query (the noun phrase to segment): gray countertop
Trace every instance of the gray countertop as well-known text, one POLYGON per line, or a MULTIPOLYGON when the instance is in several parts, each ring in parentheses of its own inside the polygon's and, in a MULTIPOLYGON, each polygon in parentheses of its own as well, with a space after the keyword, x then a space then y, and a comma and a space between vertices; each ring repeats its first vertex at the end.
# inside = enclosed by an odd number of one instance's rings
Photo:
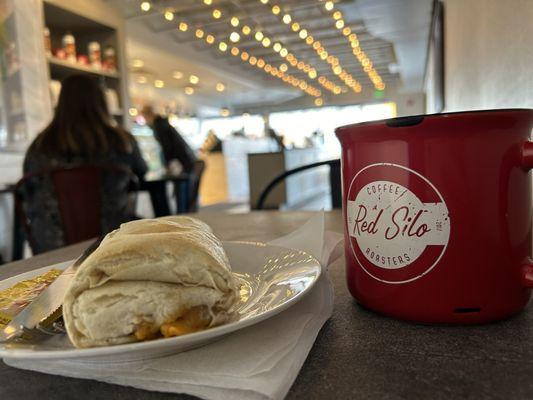
MULTIPOLYGON (((331 266, 329 274, 335 286, 336 294, 333 316, 323 327, 300 373, 288 395, 287 399, 453 399, 457 398, 480 399, 533 399, 533 305, 529 305, 525 311, 507 320, 486 325, 468 327, 428 326, 413 324, 384 317, 364 309, 355 302, 347 291, 344 275, 344 260, 340 259, 331 266)), ((150 392, 92 381, 61 377, 14 369, 0 362, 0 399, 83 399, 88 398, 125 399, 185 399, 191 396, 150 392)), ((311 216, 306 212, 257 212, 243 215, 199 214, 200 218, 209 223, 220 237, 227 240, 268 240, 289 232, 311 216)), ((71 259, 80 253, 87 244, 80 244, 16 263, 0 266, 0 279, 56 262, 71 259)), ((327 229, 342 232, 342 217, 340 212, 326 213, 327 229)))

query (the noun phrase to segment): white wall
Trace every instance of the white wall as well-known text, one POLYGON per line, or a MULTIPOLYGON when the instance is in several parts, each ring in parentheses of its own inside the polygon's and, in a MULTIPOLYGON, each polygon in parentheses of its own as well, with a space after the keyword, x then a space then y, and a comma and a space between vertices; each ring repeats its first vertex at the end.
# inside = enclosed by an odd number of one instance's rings
MULTIPOLYGON (((12 236, 14 208, 14 196, 7 192, 0 195, 0 254, 6 262, 11 259, 12 236)), ((6 184, 17 182, 22 175, 22 167, 24 155, 19 153, 14 153, 0 152, 0 188, 6 184)))
POLYGON ((522 107, 533 108, 533 0, 445 0, 445 106, 448 111, 475 109, 522 107))

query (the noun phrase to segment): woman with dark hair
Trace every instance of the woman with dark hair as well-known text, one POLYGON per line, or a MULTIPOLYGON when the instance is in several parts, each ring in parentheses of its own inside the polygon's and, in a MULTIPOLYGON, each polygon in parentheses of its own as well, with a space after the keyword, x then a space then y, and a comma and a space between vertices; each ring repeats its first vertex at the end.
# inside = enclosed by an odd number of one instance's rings
MULTIPOLYGON (((132 135, 115 124, 108 110, 103 91, 96 80, 86 75, 72 75, 64 80, 54 116, 50 124, 35 139, 27 151, 24 162, 24 174, 36 173, 55 168, 69 167, 85 165, 111 165, 127 167, 141 179, 146 172, 147 166, 141 155, 137 144, 132 135)), ((26 213, 30 219, 35 243, 38 247, 37 252, 49 250, 65 245, 61 227, 60 214, 51 183, 44 180, 36 179, 25 192, 26 213)), ((126 174, 111 174, 103 181, 101 223, 104 233, 115 228, 131 217, 131 211, 127 211, 128 195, 126 189, 129 179, 126 174)))

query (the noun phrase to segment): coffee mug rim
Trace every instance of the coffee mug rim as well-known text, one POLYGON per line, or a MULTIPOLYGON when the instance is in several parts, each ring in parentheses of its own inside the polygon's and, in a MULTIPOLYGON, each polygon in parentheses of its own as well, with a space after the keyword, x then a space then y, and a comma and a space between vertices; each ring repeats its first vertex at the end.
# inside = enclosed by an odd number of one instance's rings
MULTIPOLYGON (((365 126, 385 124, 395 121, 400 121, 410 119, 416 120, 418 118, 434 118, 450 116, 460 116, 476 114, 486 114, 518 112, 521 113, 529 113, 533 115, 533 108, 506 108, 504 109, 486 109, 463 111, 459 111, 428 114, 418 114, 407 116, 397 117, 385 119, 368 121, 345 125, 335 128, 335 133, 338 137, 343 134, 349 129, 365 126)), ((409 124, 410 125, 415 125, 419 123, 409 124)))

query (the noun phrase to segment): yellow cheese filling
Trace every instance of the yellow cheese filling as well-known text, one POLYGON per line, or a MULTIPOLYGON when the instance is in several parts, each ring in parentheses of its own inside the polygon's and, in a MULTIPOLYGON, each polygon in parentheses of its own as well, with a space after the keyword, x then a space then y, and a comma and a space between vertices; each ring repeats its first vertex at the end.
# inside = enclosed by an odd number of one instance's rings
POLYGON ((171 337, 178 336, 199 331, 205 329, 210 325, 212 318, 206 306, 199 306, 191 308, 187 311, 179 318, 177 320, 164 323, 158 329, 152 323, 144 322, 140 323, 136 328, 134 335, 138 341, 155 339, 161 335, 166 338, 171 337))

